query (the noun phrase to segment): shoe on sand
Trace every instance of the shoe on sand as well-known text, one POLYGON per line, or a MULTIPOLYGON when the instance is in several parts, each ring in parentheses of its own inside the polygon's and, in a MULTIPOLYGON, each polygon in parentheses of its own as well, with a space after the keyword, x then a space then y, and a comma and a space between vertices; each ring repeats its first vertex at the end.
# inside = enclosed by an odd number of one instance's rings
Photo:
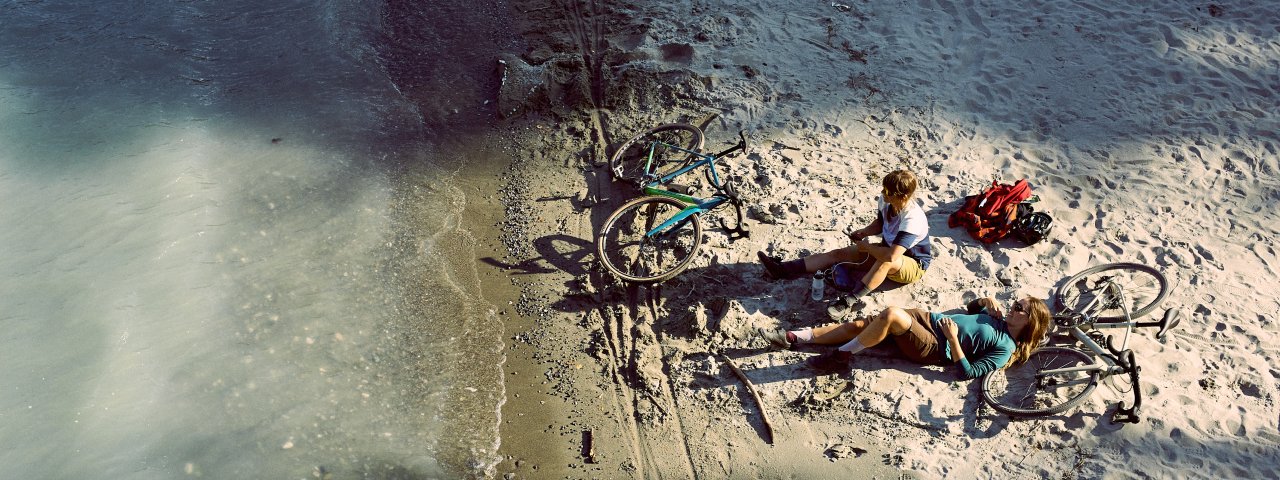
POLYGON ((779 280, 787 279, 788 277, 782 264, 782 260, 779 258, 767 255, 764 252, 758 251, 757 254, 759 260, 764 266, 768 274, 772 279, 779 280))
POLYGON ((853 314, 862 310, 866 305, 862 299, 849 296, 842 296, 831 302, 827 305, 827 312, 832 320, 842 321, 848 318, 853 314))
POLYGON ((771 329, 757 328, 757 332, 759 336, 767 341, 774 347, 780 349, 788 349, 793 345, 787 340, 786 331, 779 329, 771 329))
POLYGON ((835 350, 820 355, 808 358, 806 362, 810 367, 821 372, 828 373, 844 373, 849 371, 851 367, 852 353, 840 350, 835 350))

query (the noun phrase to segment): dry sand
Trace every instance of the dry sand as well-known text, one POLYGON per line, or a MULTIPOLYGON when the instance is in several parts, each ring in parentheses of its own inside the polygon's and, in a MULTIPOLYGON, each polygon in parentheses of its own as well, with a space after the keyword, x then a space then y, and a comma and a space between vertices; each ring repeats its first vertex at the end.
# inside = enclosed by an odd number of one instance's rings
POLYGON ((512 322, 500 478, 882 478, 906 476, 925 478, 1278 478, 1280 470, 1277 253, 1277 205, 1280 201, 1280 16, 1273 2, 1017 2, 708 0, 689 2, 553 2, 526 5, 532 49, 505 58, 507 80, 499 102, 520 159, 507 178, 506 258, 490 259, 523 290, 512 322), (1184 322, 1162 343, 1146 332, 1135 337, 1146 397, 1142 424, 1110 424, 1110 414, 1127 395, 1102 386, 1079 408, 1045 419, 1015 420, 981 404, 977 382, 958 381, 939 367, 920 367, 880 350, 860 357, 849 377, 816 375, 802 361, 819 350, 769 351, 753 329, 826 324, 823 308, 808 299, 807 281, 767 282, 753 255, 758 249, 790 258, 845 245, 841 229, 869 222, 882 175, 905 166, 922 177, 918 197, 929 216, 937 258, 923 282, 870 296, 870 311, 896 304, 943 310, 959 307, 966 292, 1010 300, 1023 293, 1044 297, 1067 275, 1096 264, 1126 260, 1159 267, 1175 286, 1164 306, 1184 309, 1184 322), (694 267, 669 282, 646 288, 613 282, 594 261, 593 234, 612 209, 637 193, 607 177, 606 155, 627 136, 657 123, 707 121, 708 149, 718 149, 743 128, 752 142, 749 154, 729 161, 731 177, 752 205, 751 238, 733 242, 711 227, 694 267), (983 246, 945 223, 961 198, 997 178, 1007 181, 1026 177, 1057 224, 1051 239, 1029 248, 1013 240, 983 246), (759 390, 777 437, 768 445, 759 407, 714 351, 734 359, 759 390), (584 455, 589 431, 594 457, 584 455))

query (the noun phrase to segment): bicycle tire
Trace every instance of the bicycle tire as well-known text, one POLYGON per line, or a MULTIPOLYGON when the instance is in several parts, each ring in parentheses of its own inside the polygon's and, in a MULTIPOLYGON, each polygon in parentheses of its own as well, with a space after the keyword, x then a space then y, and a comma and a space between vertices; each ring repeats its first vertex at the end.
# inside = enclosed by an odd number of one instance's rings
MULTIPOLYGON (((674 145, 678 145, 695 152, 701 152, 705 141, 703 132, 694 125, 678 123, 660 125, 632 137, 622 144, 609 159, 610 172, 614 179, 639 185, 644 181, 644 169, 648 148, 653 141, 658 140, 674 145)), ((684 152, 660 150, 654 153, 654 173, 661 177, 687 165, 693 160, 693 156, 684 152)))
POLYGON ((702 241, 702 227, 699 215, 695 214, 655 238, 644 235, 650 230, 686 207, 685 203, 672 198, 659 196, 647 196, 631 200, 614 211, 605 222, 596 241, 597 255, 604 267, 623 280, 635 283, 653 283, 666 280, 686 269, 694 257, 702 241))
POLYGON ((983 399, 995 409, 1010 415, 1031 417, 1057 414, 1079 405, 1096 388, 1100 375, 1099 371, 1082 371, 1057 374, 1038 383, 1035 375, 1042 370, 1094 364, 1093 358, 1083 351, 1061 346, 1039 347, 1023 364, 989 372, 983 376, 981 391, 983 399))
POLYGON ((1089 280, 1094 277, 1109 276, 1116 277, 1129 300, 1130 319, 1137 319, 1149 313, 1162 303, 1171 291, 1164 275, 1153 267, 1136 263, 1122 262, 1099 265, 1089 268, 1070 277, 1063 286, 1055 291, 1054 298, 1059 314, 1089 313, 1095 322, 1111 322, 1124 321, 1123 311, 1116 308, 1104 309, 1097 312, 1079 312, 1097 295, 1091 295, 1094 289, 1090 284, 1089 280), (1113 315, 1101 315, 1109 311, 1115 311, 1113 315))

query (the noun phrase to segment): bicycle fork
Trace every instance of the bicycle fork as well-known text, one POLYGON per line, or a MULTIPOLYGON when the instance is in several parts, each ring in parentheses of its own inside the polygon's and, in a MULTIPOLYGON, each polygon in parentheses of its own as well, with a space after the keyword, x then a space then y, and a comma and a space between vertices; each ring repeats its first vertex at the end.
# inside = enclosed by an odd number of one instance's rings
POLYGON ((1075 338, 1089 350, 1098 354, 1098 362, 1089 366, 1053 370, 1049 373, 1076 371, 1098 370, 1105 376, 1128 373, 1134 399, 1131 407, 1125 407, 1122 401, 1115 412, 1111 418, 1111 422, 1138 423, 1142 401, 1139 373, 1141 368, 1136 364, 1136 353, 1131 349, 1119 351, 1112 346, 1110 341, 1105 342, 1105 347, 1101 345, 1092 337, 1077 327, 1073 327, 1071 333, 1075 338), (1109 355, 1103 354, 1109 350, 1109 355))

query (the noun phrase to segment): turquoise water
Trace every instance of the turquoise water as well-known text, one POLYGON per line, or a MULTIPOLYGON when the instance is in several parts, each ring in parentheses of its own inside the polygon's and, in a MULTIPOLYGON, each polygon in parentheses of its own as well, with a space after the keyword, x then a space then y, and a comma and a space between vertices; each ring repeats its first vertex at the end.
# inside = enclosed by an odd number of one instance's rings
POLYGON ((473 263, 475 238, 458 224, 469 193, 454 185, 482 162, 505 162, 461 144, 440 146, 440 138, 483 138, 494 51, 507 46, 498 7, 346 2, 72 2, 8 2, 0 6, 0 221, 0 439, 5 478, 310 478, 323 471, 335 478, 417 478, 483 475, 495 464, 503 345, 492 307, 481 299, 473 263), (448 26, 432 26, 441 12, 449 13, 448 26))

